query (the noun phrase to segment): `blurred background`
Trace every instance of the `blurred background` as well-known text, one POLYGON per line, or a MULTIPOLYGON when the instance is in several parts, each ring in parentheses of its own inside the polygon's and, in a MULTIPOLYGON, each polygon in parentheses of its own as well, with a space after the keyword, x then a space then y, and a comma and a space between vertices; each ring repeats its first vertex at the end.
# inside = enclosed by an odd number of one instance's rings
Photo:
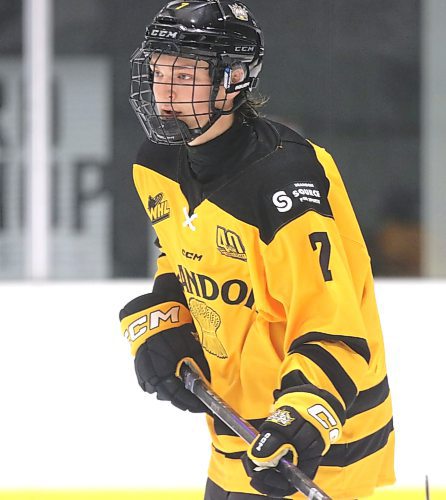
MULTIPOLYGON (((165 0, 0 0, 0 309, 2 324, 0 339, 0 398, 2 405, 0 432, 0 499, 25 499, 2 490, 30 488, 157 489, 150 499, 175 498, 170 491, 163 497, 159 489, 203 487, 209 450, 207 433, 199 416, 182 414, 142 392, 137 385, 127 343, 120 334, 117 312, 131 298, 148 292, 157 252, 151 228, 132 183, 132 163, 145 136, 129 104, 129 56, 142 42, 145 27, 165 0), (183 444, 175 454, 166 442, 183 444)), ((446 498, 443 450, 446 445, 437 417, 446 414, 446 400, 437 389, 444 378, 446 269, 446 55, 446 0, 246 0, 264 29, 267 51, 259 90, 270 99, 264 113, 286 123, 332 153, 342 173, 372 257, 378 303, 386 344, 388 371, 393 394, 397 446, 396 469, 399 488, 417 487, 417 497, 403 490, 398 499, 421 498, 426 474, 438 493, 432 499, 446 498)), ((54 498, 46 493, 34 498, 54 498)), ((385 492, 381 498, 397 498, 385 492)))
MULTIPOLYGON (((12 280, 29 278, 74 279, 130 278, 151 276, 156 252, 147 219, 132 184, 131 166, 144 135, 128 103, 130 55, 143 39, 145 26, 165 0, 0 0, 0 279, 12 280)), ((341 170, 371 254, 375 276, 446 276, 446 217, 442 196, 446 182, 442 167, 444 160, 446 64, 443 51, 446 39, 443 31, 446 1, 437 0, 248 0, 263 28, 266 41, 266 57, 259 90, 270 99, 264 110, 271 118, 284 121, 333 154, 341 170)))

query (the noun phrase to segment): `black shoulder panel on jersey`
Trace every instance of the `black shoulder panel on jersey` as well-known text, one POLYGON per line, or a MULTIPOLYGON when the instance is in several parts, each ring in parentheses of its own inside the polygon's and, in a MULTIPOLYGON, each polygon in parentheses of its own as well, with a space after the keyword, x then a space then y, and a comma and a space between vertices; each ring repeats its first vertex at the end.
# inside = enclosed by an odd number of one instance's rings
POLYGON ((183 146, 169 146, 156 144, 147 139, 141 146, 137 154, 135 163, 148 168, 163 175, 175 181, 178 181, 178 164, 180 152, 183 146))
POLYGON ((279 229, 310 210, 326 217, 334 217, 328 201, 329 181, 322 166, 317 159, 315 151, 311 144, 286 126, 262 119, 254 121, 259 140, 264 144, 276 141, 276 147, 271 148, 271 153, 244 169, 227 184, 210 196, 211 201, 238 219, 259 228, 261 238, 267 245, 271 242, 279 229))

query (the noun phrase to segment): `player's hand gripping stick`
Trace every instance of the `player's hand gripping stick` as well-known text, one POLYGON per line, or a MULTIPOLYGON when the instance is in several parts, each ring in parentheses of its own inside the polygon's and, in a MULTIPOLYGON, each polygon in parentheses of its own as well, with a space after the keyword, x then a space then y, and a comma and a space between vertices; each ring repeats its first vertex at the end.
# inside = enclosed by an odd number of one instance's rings
MULTIPOLYGON (((239 415, 224 401, 219 397, 190 365, 185 362, 181 365, 180 373, 186 388, 196 396, 224 423, 249 444, 253 442, 258 434, 256 429, 239 415)), ((282 458, 279 463, 278 468, 287 479, 291 485, 303 494, 310 500, 331 500, 331 498, 326 494, 308 477, 297 467, 293 464, 282 458)))

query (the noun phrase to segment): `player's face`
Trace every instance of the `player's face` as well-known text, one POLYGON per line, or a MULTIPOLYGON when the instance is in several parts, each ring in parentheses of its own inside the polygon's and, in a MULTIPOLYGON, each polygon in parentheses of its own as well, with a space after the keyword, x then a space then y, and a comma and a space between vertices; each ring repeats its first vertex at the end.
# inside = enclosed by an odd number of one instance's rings
POLYGON ((176 118, 183 121, 190 128, 196 128, 204 126, 209 122, 211 110, 209 104, 212 88, 212 83, 207 62, 163 54, 155 54, 151 58, 150 64, 153 75, 153 91, 158 110, 162 118, 176 118))

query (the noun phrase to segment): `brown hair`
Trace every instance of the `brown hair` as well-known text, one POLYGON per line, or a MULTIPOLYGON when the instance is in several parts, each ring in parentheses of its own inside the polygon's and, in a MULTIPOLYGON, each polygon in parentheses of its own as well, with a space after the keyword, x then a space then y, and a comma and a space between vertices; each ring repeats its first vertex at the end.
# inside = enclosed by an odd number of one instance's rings
POLYGON ((254 94, 246 92, 245 96, 245 100, 237 110, 238 113, 245 118, 250 119, 256 118, 260 116, 260 111, 263 106, 269 101, 269 97, 263 95, 258 93, 254 94))

